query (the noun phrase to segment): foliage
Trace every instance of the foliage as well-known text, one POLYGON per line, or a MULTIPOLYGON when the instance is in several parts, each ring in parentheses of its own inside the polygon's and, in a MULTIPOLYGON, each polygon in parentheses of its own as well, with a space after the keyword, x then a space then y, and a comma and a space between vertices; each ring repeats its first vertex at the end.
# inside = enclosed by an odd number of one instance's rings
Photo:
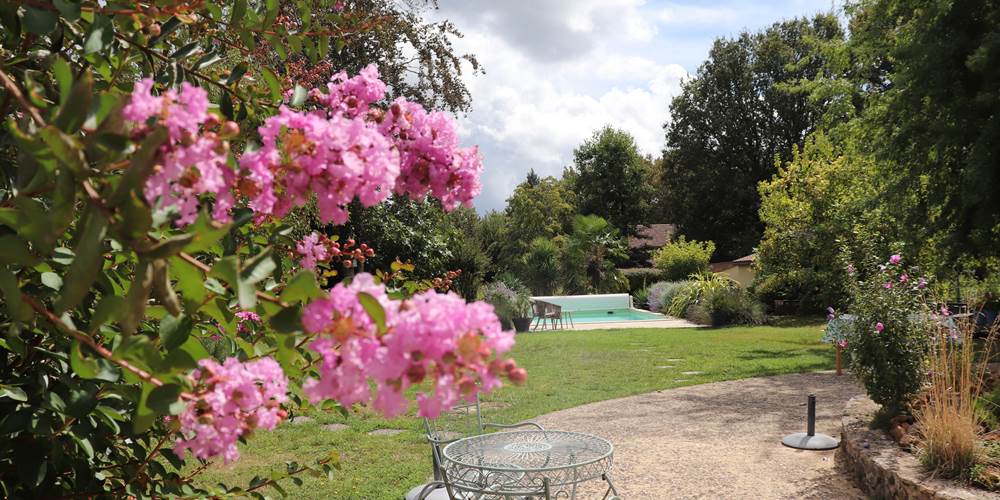
POLYGON ((688 241, 683 235, 674 241, 660 248, 654 253, 652 258, 654 266, 662 271, 665 280, 679 280, 684 279, 693 274, 702 274, 708 272, 710 259, 715 250, 715 243, 710 242, 688 241))
POLYGON ((1000 255, 996 242, 1000 231, 1000 202, 998 161, 1000 136, 995 117, 1000 108, 1000 96, 995 91, 1000 74, 1000 5, 977 0, 927 3, 911 0, 864 0, 852 6, 850 52, 862 71, 858 78, 887 82, 867 106, 861 119, 865 146, 881 164, 881 173, 891 181, 887 206, 896 207, 915 244, 926 239, 941 252, 945 263, 959 256, 983 257, 1000 255))
POLYGON ((611 224, 602 218, 594 215, 577 215, 573 221, 573 231, 569 236, 563 256, 563 282, 567 291, 575 293, 598 293, 627 291, 627 281, 614 265, 627 257, 625 241, 611 224))
POLYGON ((928 358, 929 383, 920 403, 915 406, 916 427, 919 431, 919 446, 921 462, 935 473, 948 477, 961 477, 967 474, 971 466, 979 462, 983 455, 979 441, 980 417, 976 399, 982 388, 985 367, 976 361, 976 346, 973 335, 976 326, 971 322, 963 320, 957 329, 940 326, 931 334, 935 335, 928 358))
POLYGON ((648 287, 640 287, 642 288, 635 289, 630 292, 632 296, 634 306, 640 308, 649 308, 648 303, 650 288, 648 287))
POLYGON ((655 283, 664 279, 662 271, 655 268, 626 268, 620 269, 629 283, 629 290, 633 292, 641 289, 645 289, 655 283))
POLYGON ((753 295, 742 288, 737 288, 716 289, 708 292, 698 304, 688 308, 687 314, 688 319, 692 319, 692 308, 699 308, 702 310, 696 314, 699 323, 721 326, 734 324, 749 325, 763 325, 767 320, 764 307, 753 295), (708 322, 704 323, 707 315, 708 322))
POLYGON ((558 235, 571 233, 574 214, 575 195, 563 182, 552 177, 546 177, 533 185, 526 182, 518 185, 508 199, 505 211, 506 219, 506 231, 502 234, 503 240, 500 244, 503 250, 498 261, 505 269, 512 269, 534 240, 539 237, 551 239, 558 235))
POLYGON ((532 241, 519 267, 520 271, 519 275, 523 278, 528 287, 537 295, 552 295, 560 285, 562 276, 562 249, 552 240, 539 236, 532 241))
POLYGON ((650 224, 652 203, 655 196, 654 186, 651 181, 652 173, 652 164, 640 155, 634 138, 625 131, 606 126, 597 132, 574 151, 574 161, 572 176, 572 189, 578 196, 577 204, 580 213, 600 216, 605 219, 623 236, 636 236, 639 226, 650 224))
POLYGON ((684 317, 691 306, 702 304, 710 297, 714 295, 739 288, 739 284, 725 275, 717 274, 705 274, 701 275, 692 275, 687 285, 678 290, 666 309, 667 314, 678 317, 684 317))
POLYGON ((836 147, 822 131, 810 135, 801 151, 793 147, 792 159, 781 167, 773 179, 760 184, 761 203, 760 216, 765 232, 758 248, 756 288, 758 295, 769 302, 774 299, 800 300, 803 311, 815 312, 829 306, 844 306, 849 300, 849 280, 847 264, 870 252, 882 254, 888 251, 888 242, 903 237, 898 232, 898 224, 877 201, 879 194, 884 188, 873 161, 848 143, 836 147))
MULTIPOLYGON (((292 228, 277 220, 316 195, 319 220, 342 222, 352 199, 371 208, 393 192, 421 199, 430 193, 448 209, 477 194, 479 163, 476 151, 446 140, 418 144, 421 137, 455 137, 452 119, 404 99, 390 103, 374 66, 355 76, 337 73, 323 91, 281 81, 287 58, 318 64, 345 46, 344 39, 370 32, 384 21, 332 2, 239 2, 231 3, 30 2, 0 4, 4 130, 0 138, 5 160, 0 185, 1 294, 0 326, 6 332, 0 344, 0 497, 212 497, 232 495, 263 498, 265 488, 283 494, 279 481, 307 472, 330 478, 339 462, 331 450, 305 466, 292 460, 267 478, 254 477, 245 487, 200 484, 195 479, 216 456, 227 462, 238 458, 237 442, 275 428, 290 412, 316 405, 348 407, 362 401, 388 416, 408 410, 403 391, 427 379, 434 391, 417 391, 418 413, 433 416, 465 394, 498 384, 498 375, 525 380, 515 363, 494 357, 509 348, 513 335, 502 331, 490 307, 434 291, 402 290, 362 273, 324 293, 312 272, 298 269, 292 228), (394 357, 410 339, 419 339, 425 355, 418 359, 394 357), (455 343, 473 347, 458 366, 455 343), (430 149, 446 161, 414 162, 430 149), (258 51, 277 54, 278 61, 257 56, 258 51)), ((317 240, 308 242, 311 257, 328 249, 317 240)), ((435 63, 434 71, 448 71, 447 64, 435 63)))
POLYGON ((847 336, 846 350, 852 373, 861 380, 872 400, 881 405, 883 415, 891 417, 908 408, 912 399, 920 391, 925 379, 925 362, 930 339, 928 333, 931 314, 926 301, 926 281, 917 274, 917 270, 903 267, 899 254, 894 254, 886 263, 880 264, 867 280, 859 280, 852 290, 852 297, 848 311, 853 317, 853 327, 847 336))
POLYGON ((759 33, 741 33, 736 39, 718 39, 694 78, 682 84, 682 93, 671 102, 661 177, 669 219, 684 234, 694 239, 715 241, 719 258, 732 259, 751 253, 763 231, 757 216, 760 200, 756 188, 758 182, 770 178, 775 172, 775 157, 788 158, 793 147, 816 127, 827 102, 811 100, 808 93, 792 85, 798 81, 826 78, 825 53, 811 50, 824 40, 839 39, 845 36, 833 14, 820 14, 811 20, 797 19, 777 23, 759 33))
POLYGON ((505 327, 511 327, 513 318, 531 318, 529 295, 525 289, 513 287, 502 281, 496 281, 485 285, 480 290, 480 295, 484 301, 493 305, 498 317, 504 322, 505 327))
POLYGON ((651 311, 667 313, 666 310, 678 294, 684 289, 690 285, 690 281, 676 281, 670 282, 662 281, 653 284, 649 287, 648 298, 648 304, 651 311))

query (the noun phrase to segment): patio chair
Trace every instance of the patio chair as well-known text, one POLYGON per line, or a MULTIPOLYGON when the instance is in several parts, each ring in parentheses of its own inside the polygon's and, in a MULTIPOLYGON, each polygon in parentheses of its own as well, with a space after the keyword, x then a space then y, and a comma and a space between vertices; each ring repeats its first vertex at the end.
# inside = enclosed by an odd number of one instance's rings
POLYGON ((532 427, 543 431, 543 426, 531 421, 526 421, 510 424, 483 423, 480 401, 477 394, 474 402, 468 403, 464 401, 448 412, 444 413, 436 419, 424 419, 425 436, 431 446, 432 458, 433 480, 413 488, 405 495, 404 500, 445 500, 457 498, 451 490, 442 468, 443 450, 446 445, 465 437, 482 434, 489 429, 511 429, 523 427, 532 427))
POLYGON ((543 301, 535 300, 531 300, 532 312, 532 321, 533 325, 528 329, 538 329, 539 325, 541 325, 541 329, 545 329, 546 325, 547 303, 543 301))

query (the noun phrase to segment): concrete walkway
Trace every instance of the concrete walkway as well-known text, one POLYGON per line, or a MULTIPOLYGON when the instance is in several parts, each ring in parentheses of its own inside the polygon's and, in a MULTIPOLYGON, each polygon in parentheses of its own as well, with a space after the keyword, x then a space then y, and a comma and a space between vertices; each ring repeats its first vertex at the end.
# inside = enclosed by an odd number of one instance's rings
MULTIPOLYGON (((615 448, 613 478, 623 499, 745 498, 750 499, 857 499, 866 498, 834 466, 834 451, 810 452, 790 449, 780 445, 780 439, 786 434, 805 431, 806 397, 811 393, 818 397, 817 431, 839 438, 840 422, 845 402, 851 397, 864 392, 847 376, 839 377, 826 372, 777 376, 699 385, 590 404, 542 416, 536 420, 548 428, 592 433, 610 440, 615 448)), ((599 498, 604 491, 596 481, 589 482, 578 498, 599 498)))

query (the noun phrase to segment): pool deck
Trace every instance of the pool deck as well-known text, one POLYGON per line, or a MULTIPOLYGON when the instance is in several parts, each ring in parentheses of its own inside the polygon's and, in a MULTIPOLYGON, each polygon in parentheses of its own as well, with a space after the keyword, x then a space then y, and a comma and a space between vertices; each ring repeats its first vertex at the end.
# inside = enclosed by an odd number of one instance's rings
MULTIPOLYGON (((651 320, 611 322, 591 323, 577 323, 571 328, 567 321, 564 330, 580 331, 587 330, 627 329, 644 328, 699 328, 704 326, 690 322, 686 320, 668 316, 660 320, 651 320)), ((538 330, 532 329, 531 332, 537 332, 554 331, 550 329, 542 330, 538 330)))

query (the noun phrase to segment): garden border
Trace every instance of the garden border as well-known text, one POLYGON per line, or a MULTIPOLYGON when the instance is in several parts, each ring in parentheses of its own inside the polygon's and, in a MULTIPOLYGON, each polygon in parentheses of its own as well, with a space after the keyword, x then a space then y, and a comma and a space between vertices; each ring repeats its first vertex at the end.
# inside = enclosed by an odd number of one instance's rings
POLYGON ((875 498, 898 498, 918 500, 941 500, 1000 499, 1000 494, 965 486, 955 482, 932 478, 922 467, 916 456, 902 449, 883 431, 870 429, 869 425, 878 406, 866 396, 855 396, 846 403, 842 423, 841 443, 836 453, 837 465, 850 476, 861 490, 875 498))

